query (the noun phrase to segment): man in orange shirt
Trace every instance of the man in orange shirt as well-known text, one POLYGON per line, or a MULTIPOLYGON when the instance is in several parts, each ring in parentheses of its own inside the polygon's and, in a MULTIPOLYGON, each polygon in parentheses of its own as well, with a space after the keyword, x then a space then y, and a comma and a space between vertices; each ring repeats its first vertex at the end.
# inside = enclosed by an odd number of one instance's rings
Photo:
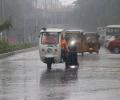
POLYGON ((65 62, 66 60, 66 56, 68 48, 68 44, 63 35, 61 35, 61 57, 65 62))
POLYGON ((70 65, 75 65, 79 66, 78 60, 77 57, 76 45, 75 45, 71 47, 68 45, 68 41, 66 41, 66 40, 62 35, 61 42, 61 58, 65 61, 65 65, 66 69, 68 69, 70 65))

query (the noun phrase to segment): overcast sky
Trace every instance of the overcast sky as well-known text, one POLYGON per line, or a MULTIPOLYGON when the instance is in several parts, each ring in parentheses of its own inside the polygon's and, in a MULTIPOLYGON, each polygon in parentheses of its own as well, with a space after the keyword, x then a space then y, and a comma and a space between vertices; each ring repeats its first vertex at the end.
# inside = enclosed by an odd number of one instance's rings
POLYGON ((63 3, 62 4, 66 5, 70 5, 71 4, 75 1, 77 0, 59 0, 63 3))

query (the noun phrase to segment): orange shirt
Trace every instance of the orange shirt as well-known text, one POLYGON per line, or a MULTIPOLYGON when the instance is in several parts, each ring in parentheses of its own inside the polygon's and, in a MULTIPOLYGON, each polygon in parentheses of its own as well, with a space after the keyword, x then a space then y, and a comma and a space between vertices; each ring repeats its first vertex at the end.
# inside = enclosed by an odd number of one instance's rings
POLYGON ((67 49, 67 43, 65 39, 62 39, 61 42, 61 48, 63 49, 67 49))

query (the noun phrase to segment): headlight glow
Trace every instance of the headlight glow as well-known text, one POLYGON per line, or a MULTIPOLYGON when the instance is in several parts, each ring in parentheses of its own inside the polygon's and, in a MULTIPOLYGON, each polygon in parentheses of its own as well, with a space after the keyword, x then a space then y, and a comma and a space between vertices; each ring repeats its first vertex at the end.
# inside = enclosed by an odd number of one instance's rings
POLYGON ((70 68, 74 68, 73 69, 77 67, 75 66, 70 66, 70 68))
POLYGON ((73 39, 70 43, 70 45, 75 45, 76 41, 74 40, 73 39))

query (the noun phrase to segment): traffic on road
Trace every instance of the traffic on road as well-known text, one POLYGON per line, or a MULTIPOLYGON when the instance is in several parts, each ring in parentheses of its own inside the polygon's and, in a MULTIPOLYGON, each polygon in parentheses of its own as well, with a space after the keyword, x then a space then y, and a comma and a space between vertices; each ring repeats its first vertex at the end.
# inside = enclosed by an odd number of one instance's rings
POLYGON ((0 0, 0 100, 120 100, 120 0, 0 0))
POLYGON ((17 54, 3 59, 0 59, 0 99, 3 100, 56 100, 74 100, 79 99, 84 100, 95 100, 100 98, 103 100, 113 100, 113 97, 115 100, 119 100, 120 87, 119 82, 120 84, 120 56, 117 54, 112 54, 107 50, 105 48, 101 48, 99 54, 99 55, 95 53, 91 54, 87 53, 83 56, 82 57, 80 53, 78 56, 79 67, 76 71, 67 69, 65 69, 65 64, 63 63, 57 64, 53 64, 51 71, 47 71, 46 66, 40 59, 39 54, 39 50, 29 51, 29 52, 17 54))

